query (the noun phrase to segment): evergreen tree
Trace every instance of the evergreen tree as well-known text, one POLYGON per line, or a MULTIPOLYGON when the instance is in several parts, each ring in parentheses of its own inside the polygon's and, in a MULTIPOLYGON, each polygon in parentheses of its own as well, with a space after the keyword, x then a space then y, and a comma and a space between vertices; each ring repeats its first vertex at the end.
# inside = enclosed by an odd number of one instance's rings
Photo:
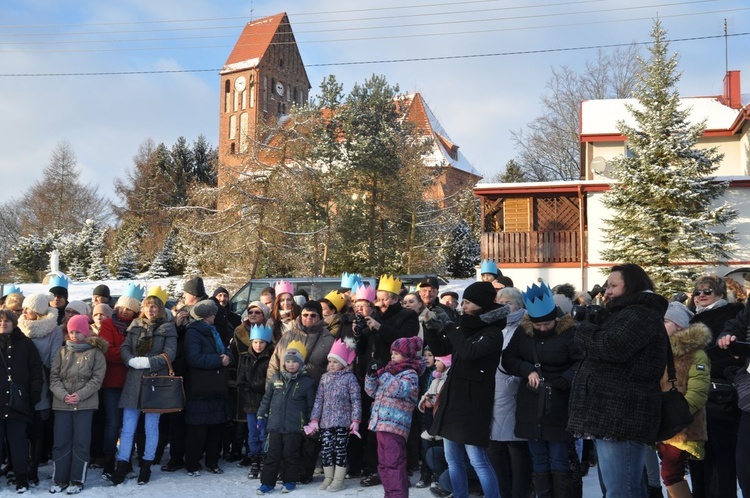
POLYGON ((116 274, 116 278, 119 280, 131 280, 136 278, 138 270, 138 264, 135 256, 135 252, 131 246, 127 245, 123 251, 120 258, 116 274))
POLYGON ((89 248, 90 264, 88 268, 87 279, 94 281, 108 279, 111 277, 110 272, 105 263, 105 247, 106 229, 103 227, 98 227, 98 232, 89 248))
POLYGON ((9 263, 26 279, 33 282, 40 281, 49 270, 49 254, 55 247, 53 238, 49 235, 42 237, 33 234, 26 237, 21 237, 18 242, 13 248, 13 256, 9 263))
POLYGON ((455 278, 465 278, 470 277, 475 274, 475 266, 479 263, 480 257, 480 246, 478 241, 474 236, 471 229, 466 221, 462 220, 455 224, 451 230, 449 238, 445 247, 446 268, 449 274, 455 278))
POLYGON ((162 278, 169 276, 169 272, 167 271, 166 266, 165 255, 163 251, 159 251, 156 255, 152 261, 147 273, 147 278, 151 279, 162 278))
POLYGON ((496 176, 496 180, 501 183, 519 183, 528 181, 522 167, 514 160, 511 159, 506 163, 504 171, 496 176))
POLYGON ((192 154, 193 158, 193 169, 192 176, 198 182, 210 186, 216 186, 217 178, 217 173, 218 151, 211 146, 204 135, 199 135, 198 139, 193 144, 192 154))
POLYGON ((681 75, 677 72, 677 54, 667 56, 668 44, 661 24, 657 19, 651 33, 654 42, 649 48, 650 56, 639 79, 635 93, 638 105, 627 106, 637 123, 635 128, 619 123, 620 133, 627 137, 629 154, 612 161, 613 175, 617 181, 604 196, 603 204, 614 213, 612 218, 606 221, 605 240, 609 248, 601 253, 610 261, 634 263, 643 266, 657 285, 659 292, 666 294, 685 290, 691 283, 702 267, 677 263, 698 261, 707 264, 718 264, 725 259, 735 238, 735 230, 716 230, 736 218, 737 212, 725 205, 711 209, 711 205, 725 192, 728 184, 715 182, 712 176, 723 157, 715 148, 698 150, 695 146, 705 128, 705 123, 688 123, 689 110, 679 109, 679 95, 675 86, 681 75))

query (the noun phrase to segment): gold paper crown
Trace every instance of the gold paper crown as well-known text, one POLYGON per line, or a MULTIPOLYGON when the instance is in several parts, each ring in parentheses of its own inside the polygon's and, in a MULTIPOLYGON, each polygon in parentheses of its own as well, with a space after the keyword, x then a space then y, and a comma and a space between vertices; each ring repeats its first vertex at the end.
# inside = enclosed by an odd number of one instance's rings
POLYGON ((377 290, 380 291, 386 291, 398 295, 401 291, 402 281, 389 275, 382 275, 380 278, 377 290))
POLYGON ((295 341, 290 342, 287 347, 287 351, 292 350, 297 350, 305 360, 307 357, 307 350, 305 346, 302 342, 298 340, 293 340, 295 341))
POLYGON ((336 290, 335 290, 328 293, 325 297, 325 299, 331 302, 336 308, 337 312, 341 312, 346 302, 345 296, 336 290))
POLYGON ((167 291, 160 286, 152 286, 148 291, 146 297, 153 296, 159 298, 163 304, 167 305, 166 304, 168 297, 167 291))

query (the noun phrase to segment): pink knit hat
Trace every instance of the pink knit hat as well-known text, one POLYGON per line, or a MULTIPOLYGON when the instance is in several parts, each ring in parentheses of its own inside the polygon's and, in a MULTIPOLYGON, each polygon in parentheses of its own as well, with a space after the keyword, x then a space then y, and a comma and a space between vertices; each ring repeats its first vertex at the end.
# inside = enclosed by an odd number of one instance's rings
POLYGON ((452 355, 449 355, 445 356, 435 357, 435 361, 439 361, 445 365, 446 369, 451 367, 452 361, 452 355))
POLYGON ((415 359, 420 355, 422 348, 422 339, 417 336, 396 339, 392 344, 390 350, 397 352, 406 358, 415 359))
POLYGON ((80 333, 87 337, 90 335, 90 329, 89 325, 88 316, 79 314, 74 316, 69 319, 67 323, 67 327, 68 331, 75 331, 80 333))

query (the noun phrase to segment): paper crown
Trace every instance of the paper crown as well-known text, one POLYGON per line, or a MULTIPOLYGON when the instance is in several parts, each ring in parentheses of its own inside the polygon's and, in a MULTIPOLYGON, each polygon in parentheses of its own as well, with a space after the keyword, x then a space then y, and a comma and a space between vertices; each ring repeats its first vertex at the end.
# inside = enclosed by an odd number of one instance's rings
POLYGON ((362 278, 361 274, 357 274, 353 273, 351 274, 344 272, 341 277, 341 287, 344 288, 352 289, 358 284, 362 284, 362 278))
POLYGON ((124 296, 132 298, 140 302, 144 297, 145 291, 146 291, 145 287, 139 284, 129 283, 122 294, 124 296))
POLYGON ((380 278, 377 290, 390 292, 397 295, 401 292, 402 281, 389 275, 382 275, 380 278))
POLYGON ((349 366, 354 360, 356 356, 355 344, 353 339, 348 336, 345 340, 337 339, 333 344, 328 355, 328 359, 335 359, 345 366, 349 366))
POLYGON ((305 360, 307 356, 307 350, 304 344, 301 341, 295 340, 288 344, 287 349, 287 354, 290 350, 294 350, 300 353, 305 360))
POLYGON ((496 275, 498 272, 498 266, 496 262, 488 259, 482 261, 480 267, 480 273, 485 274, 487 273, 496 275))
POLYGON ((288 281, 281 280, 274 285, 275 296, 279 296, 284 293, 288 293, 289 294, 294 295, 294 287, 292 283, 288 281))
POLYGON ((545 318, 552 314, 555 310, 556 306, 551 290, 543 281, 539 287, 534 283, 530 289, 527 285, 527 291, 522 293, 523 298, 526 309, 530 318, 545 318))
POLYGON ((168 297, 167 291, 160 286, 152 286, 150 289, 149 287, 146 297, 153 296, 158 298, 161 300, 162 304, 166 304, 168 297))
POLYGON ((55 287, 61 287, 67 289, 69 284, 69 278, 64 274, 60 273, 58 274, 54 274, 50 276, 49 283, 49 288, 51 289, 55 287))
POLYGON ((355 294, 355 302, 361 300, 365 300, 374 303, 376 296, 376 289, 369 285, 365 284, 361 284, 351 291, 355 294))
POLYGON ((21 290, 18 286, 14 284, 10 284, 10 285, 4 287, 2 297, 5 297, 10 294, 15 293, 23 295, 22 291, 21 290))
POLYGON ((346 299, 344 295, 338 292, 338 290, 335 290, 328 293, 325 297, 325 299, 332 303, 336 307, 337 312, 341 312, 345 305, 346 299))
POLYGON ((258 325, 256 324, 251 327, 250 332, 250 340, 263 340, 269 343, 271 342, 272 333, 272 329, 264 325, 258 325))

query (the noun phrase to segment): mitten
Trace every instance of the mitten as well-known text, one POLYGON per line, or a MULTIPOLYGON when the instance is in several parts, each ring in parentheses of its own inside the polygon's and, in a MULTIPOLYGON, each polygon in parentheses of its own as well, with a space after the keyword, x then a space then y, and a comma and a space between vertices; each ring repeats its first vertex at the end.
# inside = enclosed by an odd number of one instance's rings
POLYGON ((370 376, 374 377, 378 375, 378 370, 379 370, 383 367, 383 363, 380 360, 376 359, 372 359, 368 364, 367 371, 367 375, 370 376))
POLYGON ((138 356, 140 357, 134 357, 129 360, 128 364, 131 368, 138 369, 146 369, 150 368, 150 362, 148 357, 138 356))

